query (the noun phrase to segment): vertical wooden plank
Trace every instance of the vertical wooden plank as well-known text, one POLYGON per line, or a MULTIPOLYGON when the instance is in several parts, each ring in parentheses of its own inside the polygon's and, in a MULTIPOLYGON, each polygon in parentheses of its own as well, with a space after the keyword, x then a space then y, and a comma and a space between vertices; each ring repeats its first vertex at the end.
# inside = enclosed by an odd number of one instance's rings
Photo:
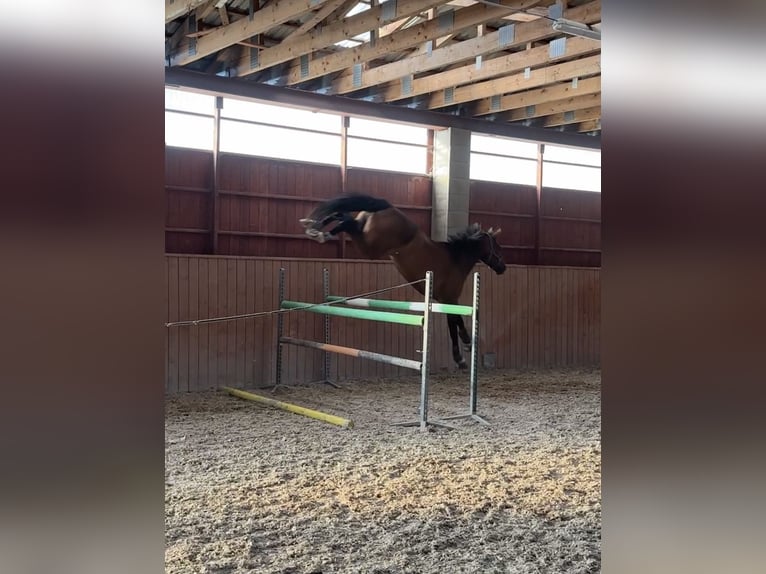
POLYGON ((570 282, 571 268, 562 268, 562 315, 563 319, 562 332, 562 338, 563 342, 562 347, 562 359, 564 366, 568 367, 571 365, 569 348, 570 314, 570 282))
MULTIPOLYGON (((276 345, 270 336, 270 328, 272 324, 272 316, 263 316, 255 319, 253 324, 252 353, 252 387, 258 387, 265 386, 272 382, 272 376, 270 372, 266 348, 270 343, 273 347, 273 352, 276 353, 276 345)), ((271 270, 270 264, 261 260, 253 260, 253 280, 249 287, 249 294, 252 298, 252 312, 260 312, 278 309, 277 301, 271 299, 271 293, 269 277, 271 270)))
MULTIPOLYGON (((237 331, 240 321, 226 321, 227 328, 226 337, 226 378, 227 384, 233 385, 237 386, 236 373, 237 345, 237 331)), ((227 288, 226 297, 227 302, 226 311, 226 315, 236 315, 237 283, 236 265, 237 261, 233 259, 226 259, 227 288)))
POLYGON ((594 326, 595 334, 596 355, 595 359, 596 365, 600 367, 601 363, 601 297, 601 280, 600 270, 594 270, 593 272, 596 288, 595 311, 595 322, 594 326))
MULTIPOLYGON (((179 338, 178 333, 179 327, 168 327, 168 363, 166 383, 166 390, 170 395, 179 392, 178 377, 178 350, 179 338)), ((168 296, 168 322, 179 321, 178 298, 178 258, 174 256, 167 258, 168 296)))
MULTIPOLYGON (((290 271, 290 298, 299 301, 309 303, 306 289, 308 279, 305 266, 301 265, 297 262, 291 262, 290 271)), ((297 312, 294 317, 293 321, 295 332, 295 336, 302 339, 311 338, 310 333, 313 329, 313 314, 308 314, 304 312, 297 312)), ((299 347, 293 347, 293 353, 296 358, 294 364, 294 381, 303 383, 306 382, 306 368, 307 352, 312 350, 299 347)), ((284 175, 280 169, 278 172, 280 178, 284 175)))
POLYGON ((537 276, 539 269, 531 267, 527 269, 528 291, 528 304, 527 308, 528 316, 528 364, 529 368, 538 366, 537 355, 537 330, 536 325, 539 296, 538 287, 537 276))
MULTIPOLYGON (((217 327, 217 374, 216 387, 228 384, 227 377, 227 340, 228 322, 216 323, 217 327)), ((218 289, 217 316, 223 316, 228 315, 227 310, 227 288, 228 282, 226 262, 224 258, 217 259, 217 285, 218 289)))
MULTIPOLYGON (((189 368, 187 385, 185 390, 188 392, 195 390, 198 386, 199 372, 199 326, 193 326, 188 328, 189 332, 189 368)), ((195 319, 199 318, 199 266, 197 257, 193 257, 188 259, 189 287, 189 300, 188 304, 189 308, 188 315, 189 319, 195 319)))
MULTIPOLYGON (((245 386, 246 344, 246 336, 248 325, 253 319, 242 319, 234 322, 236 326, 235 338, 236 342, 235 348, 234 369, 235 375, 234 382, 240 387, 245 386)), ((238 316, 247 312, 247 260, 243 259, 239 259, 235 261, 235 271, 236 307, 235 312, 238 316)))
MULTIPOLYGON (((249 388, 253 387, 254 375, 254 365, 255 357, 254 350, 256 324, 262 323, 263 318, 252 318, 244 320, 245 326, 244 372, 243 383, 244 387, 249 388)), ((244 289, 245 293, 244 300, 244 313, 250 314, 255 312, 255 294, 256 290, 255 279, 255 261, 249 258, 245 263, 245 276, 244 289)))
MULTIPOLYGON (((199 325, 198 332, 198 343, 199 347, 198 354, 199 368, 197 380, 192 390, 199 391, 208 387, 209 375, 210 352, 209 343, 209 336, 210 328, 208 324, 199 325)), ((209 301, 208 297, 209 283, 209 260, 205 258, 199 258, 198 263, 198 317, 203 318, 211 317, 208 309, 209 301)))
POLYGON ((597 294, 597 284, 595 272, 589 270, 588 274, 590 278, 590 289, 591 293, 590 300, 590 309, 589 313, 590 321, 590 361, 591 365, 595 365, 597 362, 597 350, 596 346, 597 334, 597 327, 596 318, 598 305, 597 294))
POLYGON ((578 318, 579 328, 577 340, 578 358, 578 362, 581 367, 587 365, 587 352, 586 348, 587 332, 587 312, 586 308, 587 292, 587 275, 581 271, 578 275, 578 291, 577 296, 578 318))
POLYGON ((556 283, 556 296, 555 298, 557 310, 556 317, 556 366, 561 367, 565 365, 565 351, 564 342, 565 324, 564 285, 566 269, 559 267, 555 269, 556 283))
MULTIPOLYGON (((218 384, 219 358, 218 353, 220 337, 221 323, 209 323, 208 342, 208 357, 209 373, 206 388, 216 388, 218 384)), ((221 316, 219 301, 219 273, 218 269, 219 263, 219 258, 210 258, 208 261, 208 292, 209 308, 208 317, 215 317, 221 316)))
MULTIPOLYGON (((195 328, 188 326, 177 327, 179 340, 178 349, 178 392, 187 392, 189 387, 189 330, 195 328)), ((178 259, 178 307, 180 320, 189 320, 189 258, 185 256, 178 259)))
POLYGON ((536 297, 534 308, 535 312, 534 327, 534 336, 535 340, 534 345, 534 365, 537 369, 544 365, 544 343, 543 338, 544 334, 543 313, 544 300, 543 283, 540 268, 533 268, 533 273, 536 297))

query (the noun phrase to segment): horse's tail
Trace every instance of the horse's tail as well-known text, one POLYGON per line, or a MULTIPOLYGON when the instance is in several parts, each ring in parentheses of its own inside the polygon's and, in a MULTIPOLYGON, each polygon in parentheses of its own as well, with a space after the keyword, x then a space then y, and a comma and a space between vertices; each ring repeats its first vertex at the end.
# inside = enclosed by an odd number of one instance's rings
POLYGON ((311 228, 321 228, 326 220, 333 217, 335 214, 339 214, 362 211, 375 212, 393 207, 387 200, 370 196, 358 194, 348 194, 321 203, 307 218, 299 220, 304 227, 311 228))

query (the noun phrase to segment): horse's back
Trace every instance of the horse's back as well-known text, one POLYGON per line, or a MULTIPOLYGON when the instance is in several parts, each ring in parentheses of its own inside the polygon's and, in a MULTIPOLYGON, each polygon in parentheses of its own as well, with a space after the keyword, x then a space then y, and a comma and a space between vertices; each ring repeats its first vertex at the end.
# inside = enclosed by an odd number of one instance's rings
POLYGON ((362 225, 362 231, 366 242, 372 246, 376 246, 382 251, 388 254, 409 244, 417 235, 422 233, 418 227, 397 208, 393 207, 379 211, 373 212, 361 212, 356 216, 362 225))

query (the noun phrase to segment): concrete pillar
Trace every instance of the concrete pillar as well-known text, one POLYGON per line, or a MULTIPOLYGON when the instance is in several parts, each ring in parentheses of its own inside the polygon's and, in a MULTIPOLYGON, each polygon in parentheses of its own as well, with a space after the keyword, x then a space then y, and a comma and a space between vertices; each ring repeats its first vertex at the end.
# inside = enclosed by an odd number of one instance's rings
POLYGON ((448 235, 463 229, 469 224, 469 206, 470 130, 450 128, 434 132, 433 172, 432 178, 433 186, 433 196, 431 238, 436 241, 445 241, 448 235))

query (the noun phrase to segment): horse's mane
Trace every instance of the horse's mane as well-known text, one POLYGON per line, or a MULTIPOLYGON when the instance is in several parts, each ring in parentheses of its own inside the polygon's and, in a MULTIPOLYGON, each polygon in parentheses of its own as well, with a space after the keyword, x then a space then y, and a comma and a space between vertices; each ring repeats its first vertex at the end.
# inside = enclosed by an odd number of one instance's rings
POLYGON ((447 240, 446 245, 450 253, 453 257, 472 250, 478 246, 483 236, 483 231, 478 223, 475 223, 470 225, 463 230, 450 235, 447 240))

